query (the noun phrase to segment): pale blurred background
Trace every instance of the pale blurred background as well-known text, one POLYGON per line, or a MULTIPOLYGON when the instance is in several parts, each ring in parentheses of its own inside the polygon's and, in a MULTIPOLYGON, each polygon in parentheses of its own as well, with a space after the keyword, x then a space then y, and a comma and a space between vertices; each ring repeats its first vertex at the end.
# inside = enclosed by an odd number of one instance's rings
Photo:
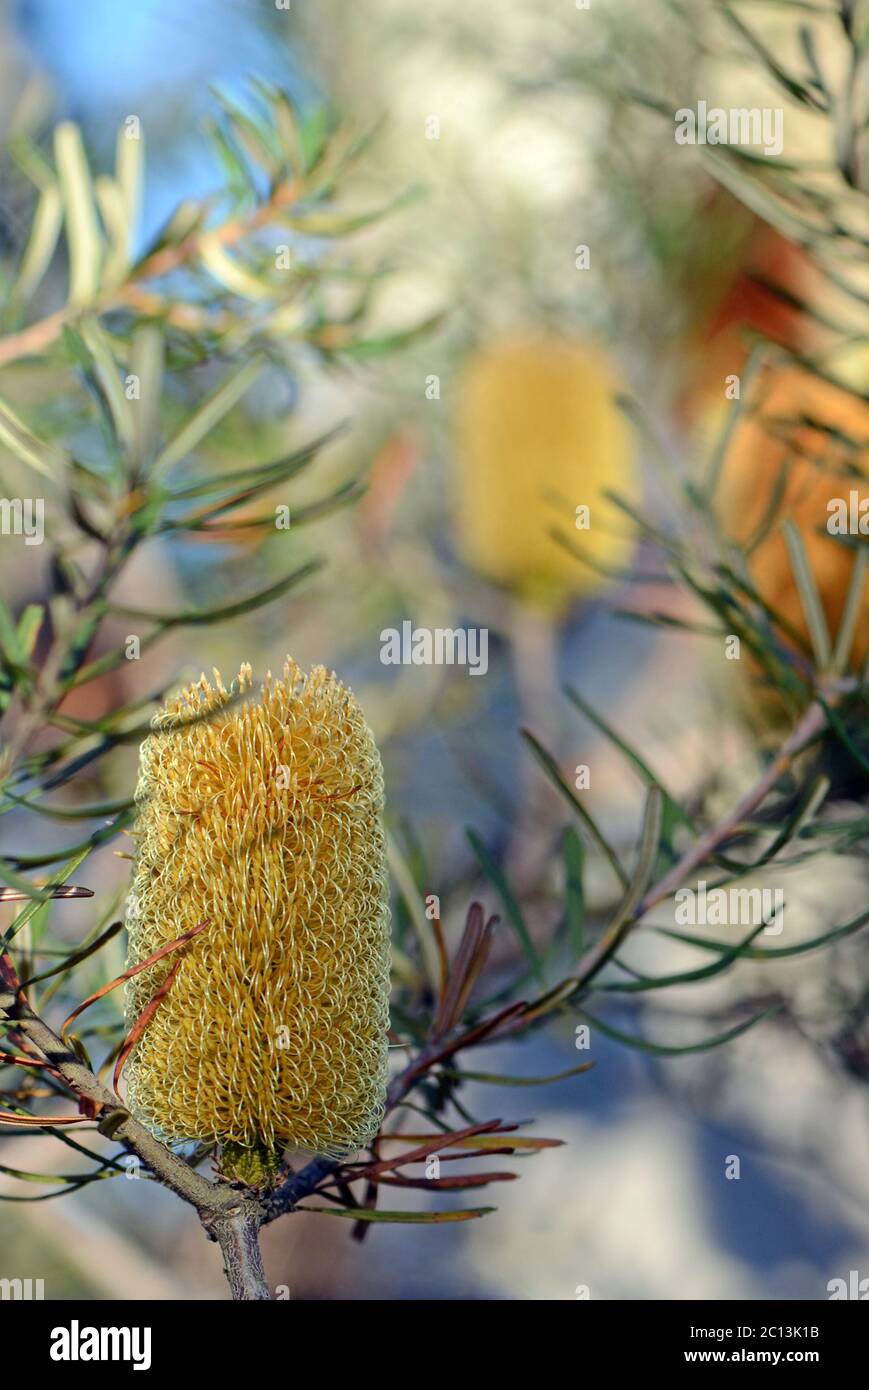
MULTIPOLYGON (((633 430, 559 415, 553 402, 579 372, 597 403, 621 390, 637 396, 663 447, 683 462, 702 447, 724 404, 721 380, 742 361, 729 317, 746 265, 782 265, 787 253, 680 153, 661 118, 628 106, 618 91, 640 61, 650 90, 689 90, 688 46, 626 0, 595 0, 587 13, 562 0, 319 1, 282 10, 262 0, 146 0, 121 10, 109 1, 8 0, 2 7, 0 118, 9 124, 21 103, 80 122, 95 160, 109 159, 118 123, 135 112, 146 130, 148 170, 141 236, 153 233, 181 197, 207 191, 216 181, 199 135, 214 83, 239 98, 252 71, 288 88, 305 109, 328 101, 355 123, 384 122, 355 186, 361 207, 420 184, 420 198, 359 240, 364 256, 390 267, 375 308, 385 332, 444 311, 441 324, 398 353, 327 374, 309 356, 267 373, 247 405, 293 445, 344 419, 353 423, 305 483, 313 497, 352 471, 370 480, 363 503, 303 533, 298 554, 326 553, 329 567, 290 598, 221 628, 193 629, 81 698, 80 717, 91 717, 180 675, 251 661, 257 674, 292 657, 333 667, 357 692, 384 753, 391 829, 404 856, 421 856, 454 938, 473 894, 497 907, 465 839, 471 825, 511 873, 541 939, 558 916, 561 883, 554 859, 566 817, 530 766, 517 729, 527 723, 565 767, 592 766, 594 808, 619 848, 634 844, 642 800, 637 779, 558 692, 566 679, 628 736, 676 794, 702 790, 725 808, 758 763, 751 723, 718 655, 693 640, 614 619, 609 604, 656 609, 662 592, 654 556, 633 555, 625 519, 610 515, 603 561, 647 576, 603 585, 548 539, 551 525, 571 530, 586 479, 624 491, 647 516, 668 518, 672 505, 633 430), (477 680, 452 667, 382 667, 379 632, 410 617, 417 626, 485 625, 490 634, 488 674, 477 680), (529 401, 528 438, 561 421, 538 488, 533 459, 486 454, 486 442, 515 402, 510 354, 527 351, 540 368, 539 394, 529 401), (576 267, 581 245, 590 246, 590 268, 576 267)), ((264 1241, 269 1278, 296 1297, 573 1299, 582 1285, 596 1298, 825 1298, 828 1279, 869 1272, 868 1057, 849 1021, 858 1014, 867 953, 851 940, 832 952, 739 969, 654 1006, 608 1013, 615 1026, 677 1043, 720 1030, 737 1000, 784 998, 788 1013, 721 1051, 662 1062, 596 1039, 593 1072, 545 1090, 470 1090, 472 1112, 538 1120, 536 1133, 562 1138, 565 1147, 504 1163, 522 1178, 494 1189, 498 1213, 460 1228, 376 1228, 357 1246, 343 1223, 296 1215, 268 1228, 264 1241), (724 1176, 733 1155, 742 1163, 738 1182, 724 1176)), ((0 1206, 0 1271, 45 1278, 47 1298, 225 1297, 216 1247, 206 1247, 194 1216, 156 1186, 120 1179, 56 1201, 0 1206)), ((127 601, 163 610, 249 591, 286 571, 279 536, 263 547, 175 545, 125 577, 127 601)), ((794 940, 844 922, 866 902, 866 863, 832 855, 783 874, 794 940)), ((548 1074, 578 1062, 569 1019, 527 1045, 481 1051, 479 1069, 548 1074)), ((4 1164, 44 1171, 74 1172, 76 1157, 37 1137, 1 1143, 4 1164)), ((129 866, 106 850, 88 860, 88 880, 105 902, 124 891, 129 866)), ((128 796, 135 774, 135 748, 113 759, 87 799, 128 796)), ((3 594, 16 610, 41 591, 40 557, 29 550, 3 594)), ((662 975, 696 958, 649 936, 631 959, 662 975)), ((12 250, 23 226, 12 194, 0 203, 0 238, 12 250)), ((89 905, 65 904, 62 925, 73 941, 90 926, 89 905)), ((92 988, 123 967, 118 940, 94 967, 92 988)), ((29 1186, 0 1176, 3 1195, 34 1195, 29 1186)), ((591 880, 591 907, 608 899, 610 884, 591 880)))

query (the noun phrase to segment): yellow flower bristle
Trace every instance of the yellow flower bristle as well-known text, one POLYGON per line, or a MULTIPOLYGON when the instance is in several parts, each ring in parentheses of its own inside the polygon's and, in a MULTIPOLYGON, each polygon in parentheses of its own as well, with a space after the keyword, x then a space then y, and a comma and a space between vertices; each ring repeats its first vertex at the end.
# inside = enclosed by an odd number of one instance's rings
POLYGON ((167 1140, 215 1140, 228 1148, 268 1152, 285 1146, 339 1157, 356 1151, 376 1134, 383 1114, 387 1060, 389 968, 389 918, 381 762, 373 738, 353 694, 321 666, 305 675, 289 660, 279 681, 266 678, 259 700, 250 697, 251 668, 244 666, 229 692, 215 671, 213 685, 204 676, 161 710, 141 750, 135 871, 128 915, 129 964, 133 966, 205 919, 209 924, 197 937, 128 981, 126 1006, 129 1025, 138 1018, 177 961, 178 975, 132 1052, 127 1073, 127 1104, 152 1131, 167 1140))

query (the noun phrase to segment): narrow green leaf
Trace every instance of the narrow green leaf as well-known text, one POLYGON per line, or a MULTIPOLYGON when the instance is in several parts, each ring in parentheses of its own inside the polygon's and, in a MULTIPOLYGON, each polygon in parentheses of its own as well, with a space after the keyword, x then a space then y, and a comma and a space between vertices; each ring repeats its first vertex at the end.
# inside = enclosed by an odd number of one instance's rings
POLYGON ((566 782, 556 762, 529 730, 524 729, 520 732, 552 782, 565 797, 573 809, 578 815, 593 841, 608 860, 622 888, 626 889, 630 881, 617 856, 592 817, 566 782))
POLYGON ((69 301, 75 306, 92 304, 99 288, 102 248, 90 172, 79 127, 71 122, 63 122, 55 128, 54 149, 65 214, 70 263, 69 301))
POLYGON ((266 280, 261 279, 236 256, 231 256, 225 249, 215 233, 205 233, 199 239, 199 252, 202 263, 210 273, 221 285, 232 293, 255 303, 262 303, 274 299, 274 290, 266 280))
POLYGON ((816 581, 810 565, 801 534, 792 521, 784 520, 782 527, 792 570, 809 631, 816 662, 820 670, 827 670, 831 659, 831 648, 829 632, 816 581))
POLYGON ((102 221, 108 235, 108 243, 102 275, 102 286, 104 290, 114 289, 124 283, 129 269, 129 244, 130 240, 126 206, 121 190, 114 179, 106 175, 99 175, 95 181, 94 190, 102 221))
MULTIPOLYGON (((2 788, 2 794, 6 802, 22 807, 51 819, 70 820, 106 818, 118 815, 135 805, 133 798, 127 798, 119 801, 87 805, 75 808, 46 806, 33 798, 41 792, 32 793, 25 797, 20 797, 14 794, 7 788, 2 788)), ((0 802, 0 813, 12 809, 0 802)))
POLYGON ((225 92, 216 83, 211 89, 226 115, 236 140, 251 160, 262 168, 272 180, 279 173, 283 161, 281 147, 274 130, 265 123, 254 120, 225 92))
POLYGON ((64 961, 48 970, 34 976, 23 982, 25 989, 58 975, 64 974, 101 949, 105 944, 116 936, 124 928, 124 922, 117 921, 112 924, 91 943, 86 947, 80 950, 69 954, 64 961))
POLYGON ((592 1060, 579 1065, 554 1074, 538 1077, 525 1077, 473 1071, 442 1069, 439 1074, 458 1080, 470 1080, 493 1085, 524 1087, 553 1084, 586 1072, 595 1065, 592 1060))
POLYGON ((246 488, 274 486, 295 476, 315 458, 318 453, 343 433, 346 427, 341 425, 312 440, 290 454, 266 464, 224 473, 216 473, 209 477, 177 488, 169 489, 167 495, 170 501, 186 500, 231 489, 224 499, 237 495, 236 484, 243 484, 246 488))
POLYGON ((55 181, 43 189, 36 208, 29 238, 20 265, 13 292, 13 300, 19 304, 27 301, 40 283, 54 255, 61 229, 63 218, 61 193, 55 181))
POLYGON ((168 246, 176 247, 196 234, 204 224, 213 208, 213 200, 209 199, 202 200, 186 199, 181 202, 156 235, 149 243, 133 266, 133 271, 139 271, 168 246))
MULTIPOLYGON (((76 1191, 96 1179, 88 1178, 83 1178, 80 1182, 61 1188, 54 1192, 30 1197, 6 1195, 0 1195, 0 1201, 12 1203, 31 1203, 47 1201, 76 1191)), ((20 1137, 15 1131, 8 1132, 4 1131, 3 1138, 20 1137)), ((35 1133, 45 1133, 49 1131, 29 1130, 22 1132, 31 1135, 35 1133)), ((117 1174, 106 1174, 106 1176, 117 1176, 117 1174)))
POLYGON ((636 750, 628 744, 604 718, 571 686, 564 686, 564 692, 570 702, 613 744, 620 750, 639 774, 644 783, 658 788, 671 817, 676 824, 682 824, 690 829, 694 829, 692 820, 677 801, 671 796, 667 789, 636 750))
POLYGON ((431 923, 426 915, 423 903, 423 896, 414 877, 412 869, 395 836, 387 834, 387 852, 390 874, 407 910, 408 917, 417 939, 420 955, 429 985, 436 995, 439 988, 440 974, 436 942, 431 923))
MULTIPOLYGON (((724 564, 716 566, 716 573, 720 575, 728 585, 732 585, 755 605, 760 608, 770 623, 769 633, 771 643, 776 643, 776 635, 772 628, 780 629, 787 637, 794 648, 810 658, 812 654, 810 643, 790 621, 760 595, 752 583, 746 568, 744 555, 734 554, 733 560, 738 569, 731 565, 724 564)), ((745 554, 750 553, 747 546, 745 554)))
POLYGON ((206 130, 215 154, 221 167, 227 193, 235 209, 252 204, 257 196, 256 184, 249 171, 245 159, 236 146, 235 133, 216 120, 209 120, 206 124, 206 130))
POLYGON ((111 606, 109 612, 140 621, 157 623, 164 629, 178 626, 209 625, 237 617, 270 603, 322 568, 323 561, 312 560, 273 585, 247 598, 213 609, 186 609, 174 614, 161 615, 123 606, 111 606))
POLYGON ((84 840, 72 846, 66 846, 57 850, 35 854, 8 854, 7 864, 14 863, 17 869, 34 869, 43 867, 97 847, 111 839, 130 823, 133 817, 130 810, 120 815, 108 825, 103 825, 84 840))
POLYGON ((627 897, 622 906, 627 915, 632 915, 641 902, 652 876, 655 867, 660 839, 665 795, 659 786, 651 785, 647 791, 640 841, 636 864, 632 874, 627 897))
POLYGON ((437 313, 407 329, 401 330, 374 338, 360 339, 348 342, 340 347, 340 355, 356 360, 364 360, 377 357, 406 348, 421 339, 426 339, 446 320, 446 311, 437 313))
POLYGON ((810 783, 799 799, 795 808, 766 850, 753 862, 744 866, 745 872, 751 872, 774 860, 779 853, 815 816, 829 793, 831 783, 830 778, 823 774, 818 774, 810 783))
POLYGON ((70 1175, 33 1173, 0 1164, 0 1172, 8 1176, 22 1181, 44 1185, 53 1185, 58 1184, 78 1187, 102 1178, 117 1176, 117 1173, 109 1169, 101 1169, 89 1175, 81 1174, 70 1175))
POLYGON ((92 366, 109 407, 114 427, 121 442, 127 448, 132 442, 134 430, 131 402, 127 399, 121 378, 119 365, 114 353, 110 336, 104 330, 96 316, 83 318, 79 326, 79 332, 92 358, 92 366))
POLYGON ((41 473, 50 477, 62 470, 67 460, 65 454, 53 446, 40 441, 5 402, 0 401, 0 443, 6 447, 22 461, 41 473))
POLYGON ((496 889, 504 905, 507 915, 515 930, 523 951, 535 975, 541 984, 545 982, 541 959, 535 947, 519 904, 503 872, 473 829, 466 829, 466 837, 486 876, 496 889))
MULTIPOLYGON (((83 958, 99 948, 123 924, 114 919, 126 898, 126 892, 123 888, 110 898, 105 909, 99 916, 78 947, 76 954, 82 953, 83 958)), ((39 989, 38 1010, 43 1014, 52 998, 65 987, 69 964, 68 953, 63 953, 59 971, 49 983, 39 989)), ((119 1019, 114 1023, 103 1028, 93 1028, 88 1035, 102 1038, 108 1042, 112 1040, 112 1033, 115 1028, 123 1030, 123 1021, 119 1019)), ((38 943, 38 954, 43 954, 43 947, 38 943)), ((38 999, 34 995, 33 1000, 35 1007, 38 999)))
POLYGON ((847 923, 811 939, 791 946, 762 948, 752 947, 744 947, 734 948, 731 943, 710 940, 665 928, 657 927, 653 929, 658 933, 705 950, 735 954, 746 959, 761 960, 800 955, 815 949, 832 941, 846 937, 861 929, 869 920, 869 909, 847 923))
MULTIPOLYGON (((28 908, 37 907, 50 900, 51 894, 48 888, 35 885, 19 874, 4 860, 0 858, 0 881, 8 887, 31 900, 28 904, 28 908)), ((25 925, 25 921, 21 920, 20 926, 25 925)), ((24 912, 19 916, 24 919, 24 912)), ((17 925, 19 918, 13 925, 17 925)))
MULTIPOLYGON (((125 664, 127 660, 123 646, 118 646, 114 651, 110 650, 81 668, 63 684, 66 691, 83 686, 103 675, 125 664)), ((168 630, 164 624, 159 623, 150 632, 142 636, 140 643, 140 652, 154 645, 168 630)), ((48 790, 66 780, 68 775, 59 774, 57 779, 46 783, 44 789, 48 790)), ((107 739, 102 752, 113 745, 107 739)), ((52 755, 51 761, 57 761, 52 755)), ((101 751, 95 755, 101 756, 101 751)))
POLYGON ((25 661, 29 660, 32 655, 44 617, 44 608, 38 604, 27 604, 19 620, 17 628, 17 637, 19 652, 25 661))
POLYGON ((16 136, 11 134, 6 147, 10 157, 22 172, 40 192, 57 183, 56 172, 38 144, 26 134, 16 136))
POLYGON ((31 684, 32 673, 28 663, 27 655, 22 646, 19 631, 6 605, 0 595, 0 663, 3 669, 3 685, 8 689, 20 684, 22 690, 31 684))
POLYGON ((588 949, 580 962, 576 977, 564 984, 573 983, 575 989, 586 985, 612 957, 641 915, 643 898, 652 877, 659 853, 664 803, 664 798, 659 788, 650 786, 647 793, 636 864, 622 900, 611 923, 602 937, 588 949))
MULTIPOLYGON (((592 557, 583 546, 577 544, 575 538, 557 526, 551 526, 547 532, 548 536, 575 560, 608 581, 625 582, 635 578, 635 572, 629 567, 617 567, 605 564, 592 557)), ((651 577, 657 582, 667 579, 665 575, 651 577)))
POLYGON ((713 977, 728 968, 740 955, 744 947, 748 946, 765 928, 763 922, 748 934, 744 940, 722 954, 719 959, 710 965, 661 977, 644 976, 627 982, 621 981, 606 983, 596 986, 596 992, 607 993, 644 993, 652 990, 696 982, 713 977))
POLYGON ((5 661, 16 666, 24 667, 26 660, 25 655, 21 646, 18 630, 12 615, 0 593, 0 650, 5 661))
POLYGON ((85 1146, 72 1139, 70 1130, 50 1127, 44 1131, 65 1146, 85 1157, 114 1168, 120 1172, 127 1172, 126 1166, 117 1160, 106 1155, 97 1153, 85 1146))
POLYGON ((815 110, 823 110, 823 103, 810 88, 787 72, 787 71, 752 29, 742 20, 740 16, 726 5, 722 4, 718 7, 720 12, 737 33, 744 39, 773 79, 778 87, 789 93, 798 103, 809 106, 815 110))
POLYGON ((315 1207, 303 1205, 296 1207, 298 1211, 316 1212, 368 1222, 411 1224, 439 1224, 469 1220, 481 1217, 496 1210, 494 1207, 484 1207, 432 1212, 394 1211, 387 1211, 358 1207, 349 1208, 337 1207, 315 1207))
POLYGON ((303 172, 307 174, 316 169, 330 148, 330 137, 334 132, 335 121, 334 114, 321 104, 311 108, 304 116, 300 116, 298 127, 302 152, 303 172))
POLYGON ((740 373, 740 396, 730 406, 724 426, 718 436, 713 449, 704 486, 705 495, 710 504, 715 496, 724 465, 737 429, 742 423, 747 413, 752 409, 753 385, 769 356, 769 346, 765 343, 756 343, 751 349, 748 357, 740 373))
MULTIPOLYGON (((184 530, 220 539, 222 532, 232 533, 245 530, 276 530, 276 513, 272 511, 259 516, 220 521, 212 518, 228 514, 243 504, 246 499, 239 498, 233 501, 220 504, 207 515, 176 521, 165 522, 158 528, 161 532, 184 530)), ((293 532, 301 527, 318 520, 358 501, 366 493, 366 487, 355 479, 341 485, 331 494, 307 505, 292 509, 290 521, 293 532)), ((275 484, 267 483, 249 491, 256 492, 271 489, 275 484)))
POLYGON ((641 612, 631 609, 617 608, 612 610, 614 616, 618 619, 655 628, 664 628, 681 632, 688 635, 721 638, 723 631, 721 627, 684 621, 666 613, 657 611, 641 612))
POLYGON ((303 173, 303 161, 300 137, 300 124, 294 104, 287 94, 264 79, 254 75, 251 80, 252 86, 266 106, 273 127, 274 137, 272 143, 276 152, 280 150, 285 163, 298 174, 303 173))
POLYGON ((90 854, 91 847, 88 845, 75 854, 64 866, 49 877, 45 885, 39 888, 13 874, 0 861, 0 879, 9 882, 11 886, 32 895, 31 900, 16 917, 6 931, 3 938, 7 944, 12 941, 19 931, 33 918, 44 902, 51 900, 51 890, 65 883, 69 877, 90 854))
POLYGON ((815 697, 824 710, 829 724, 839 740, 848 751, 855 761, 865 772, 869 773, 869 763, 851 737, 847 729, 837 713, 824 699, 818 692, 815 697))
POLYGON ((161 332, 155 325, 145 324, 136 331, 133 339, 131 359, 131 372, 138 379, 139 397, 132 404, 135 458, 140 465, 152 456, 157 444, 160 425, 160 405, 162 388, 164 343, 161 332))
POLYGON ((116 145, 115 179, 123 200, 126 216, 128 257, 132 250, 132 241, 137 229, 141 199, 144 166, 145 144, 144 134, 140 122, 134 129, 125 123, 119 128, 116 145))
POLYGON ((622 1032, 583 1011, 579 1015, 593 1027, 598 1029, 603 1035, 626 1046, 657 1056, 675 1056, 706 1051, 727 1043, 746 1032, 757 1024, 779 1012, 781 1007, 776 1006, 750 1018, 725 1032, 696 1043, 678 1046, 656 1044, 622 1032))
POLYGON ((404 190, 388 203, 366 212, 354 214, 328 210, 295 208, 292 213, 281 220, 303 236, 324 237, 343 237, 377 223, 404 208, 421 197, 423 190, 418 185, 404 190))
POLYGON ((832 663, 834 672, 839 673, 846 670, 861 617, 865 620, 864 593, 867 570, 869 566, 869 548, 863 547, 856 551, 845 603, 835 643, 832 663))
POLYGON ((752 212, 798 245, 813 248, 818 240, 832 240, 832 235, 817 223, 808 222, 760 182, 758 178, 747 175, 725 147, 700 147, 700 157, 709 168, 713 178, 732 194, 752 212))
POLYGON ((565 908, 568 944, 574 958, 579 958, 585 948, 585 918, 584 867, 585 851, 583 841, 573 827, 568 827, 565 833, 563 843, 563 856, 565 868, 565 908))
POLYGON ((243 365, 220 385, 185 422, 160 453, 155 461, 153 470, 154 474, 166 471, 189 455, 243 397, 258 375, 262 366, 262 358, 257 356, 243 365))

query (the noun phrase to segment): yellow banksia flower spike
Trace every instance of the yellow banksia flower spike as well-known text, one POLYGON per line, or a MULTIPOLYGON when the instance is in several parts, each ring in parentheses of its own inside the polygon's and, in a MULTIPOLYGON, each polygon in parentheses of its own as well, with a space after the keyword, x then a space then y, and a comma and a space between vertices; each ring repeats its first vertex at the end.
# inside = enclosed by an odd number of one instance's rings
MULTIPOLYGON (((389 976, 389 917, 381 761, 354 695, 321 666, 305 675, 289 660, 279 681, 267 677, 257 700, 251 695, 251 668, 245 665, 228 692, 216 671, 165 704, 141 749, 135 870, 128 917, 130 966, 206 919, 209 925, 181 950, 177 977, 132 1052, 127 1072, 127 1106, 163 1140, 218 1141, 226 1174, 256 1183, 266 1180, 284 1147, 344 1157, 372 1140, 382 1120, 386 1080, 389 976)), ((127 983, 126 1008, 130 1026, 138 1019, 179 957, 174 952, 127 983)))
POLYGON ((474 354, 465 370, 458 413, 455 482, 457 538, 460 554, 471 569, 550 611, 562 608, 573 598, 593 592, 607 583, 599 573, 582 564, 551 536, 552 528, 559 528, 595 562, 615 571, 629 563, 633 548, 630 522, 604 494, 608 489, 637 501, 638 485, 631 431, 616 401, 620 381, 602 349, 593 344, 543 332, 496 338, 474 354), (590 525, 573 529, 577 507, 588 507, 590 525))

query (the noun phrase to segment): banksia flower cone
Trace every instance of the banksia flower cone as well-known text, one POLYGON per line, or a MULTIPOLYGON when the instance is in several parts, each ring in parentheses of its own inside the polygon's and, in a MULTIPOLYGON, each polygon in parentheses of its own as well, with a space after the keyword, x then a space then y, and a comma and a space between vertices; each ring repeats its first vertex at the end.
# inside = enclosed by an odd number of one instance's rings
POLYGON ((559 337, 542 335, 497 341, 472 358, 465 377, 458 419, 456 483, 458 544, 465 562, 484 576, 546 607, 558 609, 575 596, 600 587, 602 580, 553 539, 551 531, 559 526, 590 558, 616 570, 631 558, 630 523, 603 494, 608 489, 635 499, 637 487, 629 428, 616 402, 618 380, 600 349, 559 337), (589 528, 571 530, 576 506, 589 507, 589 528))
MULTIPOLYGON (((752 550, 749 573, 758 592, 804 639, 808 637, 807 625, 779 521, 789 516, 799 528, 831 632, 839 630, 856 552, 830 535, 828 504, 855 491, 861 500, 867 496, 867 463, 869 459, 869 406, 864 399, 797 366, 775 372, 758 416, 748 415, 735 431, 727 462, 727 506, 731 529, 738 540, 745 541, 762 528, 772 508, 775 515, 765 537, 752 550)), ((869 616, 865 591, 850 659, 859 667, 869 650, 869 616)))
POLYGON ((729 378, 743 370, 749 353, 749 334, 794 347, 805 347, 802 316, 782 297, 765 288, 760 279, 770 279, 794 296, 806 294, 807 254, 758 219, 747 225, 745 211, 719 190, 703 211, 700 219, 702 251, 687 268, 684 288, 688 304, 699 306, 684 343, 679 375, 683 385, 678 404, 679 417, 702 437, 708 435, 711 448, 723 429, 732 403, 725 390, 729 378), (722 283, 720 268, 729 267, 730 273, 722 283))
POLYGON ((204 676, 161 710, 141 751, 135 872, 128 923, 131 966, 207 919, 208 925, 187 944, 135 976, 127 985, 127 1016, 132 1026, 177 962, 177 975, 132 1052, 127 1074, 127 1103, 134 1114, 164 1140, 217 1140, 237 1177, 256 1172, 286 1146, 340 1157, 356 1150, 376 1135, 383 1113, 387 1056, 389 943, 382 770, 376 746, 352 693, 320 666, 305 676, 289 661, 280 681, 267 678, 258 701, 250 697, 250 668, 245 666, 228 693, 215 671, 213 685, 204 676))

